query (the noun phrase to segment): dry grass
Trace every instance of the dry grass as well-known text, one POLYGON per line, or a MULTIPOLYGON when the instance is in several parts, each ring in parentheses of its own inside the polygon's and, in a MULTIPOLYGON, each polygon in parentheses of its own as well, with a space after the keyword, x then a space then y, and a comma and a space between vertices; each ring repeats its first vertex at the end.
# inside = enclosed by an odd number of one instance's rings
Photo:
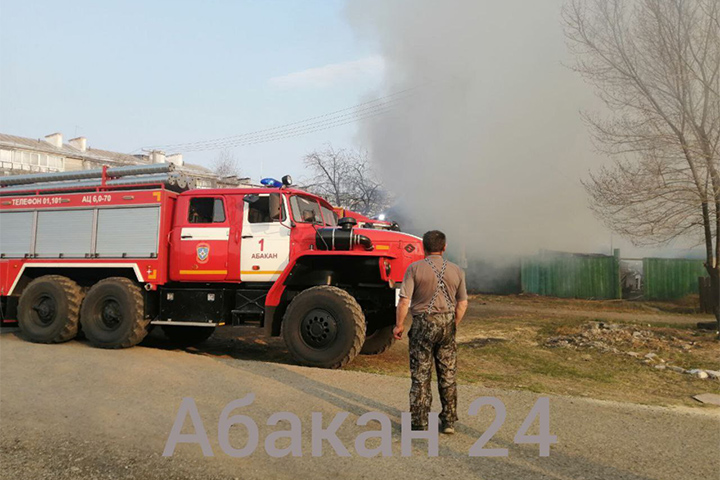
MULTIPOLYGON (((537 313, 506 314, 498 313, 497 305, 508 301, 505 297, 485 297, 481 299, 493 308, 486 308, 475 298, 458 334, 459 355, 458 359, 459 381, 467 383, 478 383, 491 388, 522 389, 542 393, 563 394, 646 404, 700 406, 690 396, 705 392, 720 393, 720 382, 701 379, 667 370, 658 370, 638 359, 621 354, 605 353, 592 348, 574 349, 545 347, 544 342, 549 336, 576 334, 589 320, 585 318, 560 317, 544 315, 541 307, 537 313), (491 310, 490 315, 483 310, 491 310)), ((676 365, 686 368, 700 368, 720 370, 720 345, 711 332, 698 331, 685 325, 666 326, 661 322, 656 326, 642 328, 662 340, 646 341, 643 345, 618 342, 616 346, 623 351, 634 351, 642 355, 651 352, 676 365), (686 352, 677 345, 693 342, 693 348, 686 352)), ((350 365, 349 369, 403 376, 408 376, 407 342, 397 343, 387 354, 375 357, 359 357, 350 365)), ((573 300, 563 300, 562 308, 571 309, 573 300)), ((579 307, 586 311, 589 302, 578 300, 579 307)), ((556 299, 548 299, 544 306, 557 306, 556 299)), ((535 298, 532 303, 540 303, 542 298, 535 298)))
POLYGON ((585 310, 608 311, 627 313, 654 313, 695 314, 699 313, 699 295, 690 295, 672 302, 649 301, 611 300, 590 300, 568 299, 527 294, 511 295, 488 295, 478 294, 471 297, 478 302, 489 302, 495 304, 501 304, 521 306, 534 306, 542 308, 549 308, 571 310, 585 310))
MULTIPOLYGON (((720 382, 700 379, 666 370, 657 370, 628 355, 606 353, 590 348, 551 348, 544 345, 547 337, 578 334, 584 324, 594 320, 631 324, 660 338, 671 337, 678 341, 656 341, 651 339, 642 343, 624 345, 620 339, 615 346, 624 351, 631 350, 643 355, 651 351, 681 367, 720 370, 720 344, 711 332, 703 332, 692 328, 696 321, 707 317, 692 315, 682 316, 678 322, 677 314, 657 312, 650 316, 644 314, 641 324, 637 318, 644 307, 622 303, 569 300, 533 297, 472 296, 468 314, 458 330, 459 358, 459 382, 469 384, 481 384, 487 387, 579 396, 647 404, 701 406, 690 397, 699 393, 711 392, 720 394, 720 382), (686 352, 675 344, 694 342, 693 348, 686 352), (648 318, 652 318, 652 326, 648 326, 648 318)), ((260 328, 250 326, 238 328, 220 328, 209 341, 190 351, 207 355, 285 363, 295 363, 280 338, 265 339, 260 328)), ((402 340, 381 356, 358 356, 346 369, 409 377, 407 340, 402 340)), ((153 332, 144 343, 158 348, 173 348, 161 334, 153 332)))

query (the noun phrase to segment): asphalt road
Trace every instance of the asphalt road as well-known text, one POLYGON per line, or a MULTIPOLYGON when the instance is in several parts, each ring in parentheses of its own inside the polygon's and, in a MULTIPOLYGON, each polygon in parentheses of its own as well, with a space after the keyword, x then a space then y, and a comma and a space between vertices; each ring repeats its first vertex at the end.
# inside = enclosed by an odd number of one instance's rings
MULTIPOLYGON (((0 478, 14 479, 63 478, 229 478, 357 478, 610 479, 719 479, 720 472, 720 412, 716 409, 673 409, 564 397, 550 397, 551 432, 559 438, 549 457, 539 457, 537 445, 515 445, 512 438, 539 395, 528 392, 498 391, 476 386, 460 386, 460 422, 456 436, 441 436, 439 457, 428 457, 423 442, 417 443, 411 457, 400 457, 400 411, 406 410, 408 379, 354 372, 322 370, 144 347, 119 351, 99 350, 77 341, 59 345, 40 345, 24 342, 12 332, 4 331, 0 337, 0 478), (251 416, 260 427, 260 446, 250 457, 234 458, 224 454, 218 443, 217 423, 225 404, 253 392, 257 398, 252 405, 233 412, 251 416), (203 457, 199 445, 180 444, 171 458, 161 456, 183 397, 194 397, 215 456, 203 457), (371 411, 384 412, 393 422, 393 457, 362 458, 354 451, 354 438, 360 433, 377 427, 359 427, 354 423, 361 414, 371 411), (270 458, 263 449, 266 434, 283 428, 264 425, 271 414, 284 411, 296 413, 302 421, 302 457, 270 458), (480 396, 498 396, 507 407, 507 420, 487 446, 509 448, 508 457, 484 458, 468 457, 468 450, 493 419, 489 408, 476 417, 467 415, 470 402, 480 396), (352 455, 340 458, 325 442, 323 457, 311 457, 311 412, 322 412, 325 424, 339 411, 351 412, 337 434, 352 455)), ((242 427, 232 427, 231 442, 239 448, 247 437, 242 427)), ((189 419, 183 432, 191 432, 189 419)))

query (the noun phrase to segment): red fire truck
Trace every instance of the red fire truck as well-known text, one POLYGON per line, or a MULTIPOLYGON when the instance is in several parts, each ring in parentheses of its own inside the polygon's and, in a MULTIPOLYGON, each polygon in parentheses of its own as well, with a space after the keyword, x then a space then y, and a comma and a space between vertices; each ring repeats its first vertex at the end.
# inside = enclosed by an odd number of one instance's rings
POLYGON ((256 323, 269 336, 282 336, 295 358, 302 364, 328 368, 343 367, 359 353, 378 354, 391 346, 397 288, 408 265, 424 255, 420 238, 393 231, 356 228, 356 219, 337 217, 327 200, 290 187, 291 180, 271 181, 268 188, 186 189, 194 183, 176 175, 168 165, 161 165, 0 178, 0 309, 4 325, 17 320, 24 337, 33 342, 56 343, 71 340, 81 330, 91 345, 104 348, 123 348, 137 345, 154 326, 160 326, 171 340, 188 345, 208 339, 217 326, 256 323))
POLYGON ((361 214, 342 207, 335 207, 333 211, 337 214, 338 218, 347 217, 351 217, 355 219, 358 225, 360 225, 364 228, 368 228, 400 231, 399 225, 395 222, 386 221, 385 219, 371 219, 361 214))

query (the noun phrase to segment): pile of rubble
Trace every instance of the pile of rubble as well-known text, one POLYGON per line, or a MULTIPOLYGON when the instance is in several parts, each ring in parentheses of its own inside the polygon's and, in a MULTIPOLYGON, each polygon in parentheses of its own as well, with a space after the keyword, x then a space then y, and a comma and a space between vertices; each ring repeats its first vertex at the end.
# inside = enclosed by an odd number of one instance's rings
POLYGON ((650 352, 644 355, 633 350, 662 350, 677 349, 688 352, 701 347, 696 342, 643 329, 636 325, 609 324, 601 322, 589 322, 580 327, 579 331, 573 329, 560 335, 550 337, 545 340, 544 345, 553 348, 594 349, 602 352, 628 356, 637 359, 642 363, 660 370, 667 370, 692 375, 698 378, 720 380, 720 371, 699 369, 685 369, 667 362, 655 353, 650 352))

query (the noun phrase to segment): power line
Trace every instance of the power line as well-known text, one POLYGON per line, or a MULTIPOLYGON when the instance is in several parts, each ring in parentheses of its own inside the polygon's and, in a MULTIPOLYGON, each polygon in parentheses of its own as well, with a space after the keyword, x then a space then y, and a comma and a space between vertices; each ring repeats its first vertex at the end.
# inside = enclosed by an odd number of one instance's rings
POLYGON ((338 122, 351 121, 356 121, 365 117, 366 115, 390 110, 393 106, 390 101, 382 104, 378 104, 347 114, 329 117, 319 121, 302 123, 296 123, 292 128, 278 129, 266 129, 267 133, 254 135, 250 134, 231 137, 225 140, 203 142, 199 142, 181 147, 183 151, 194 151, 227 147, 240 146, 248 144, 263 143, 266 141, 273 141, 278 137, 282 137, 306 130, 312 129, 313 130, 336 125, 338 122))
POLYGON ((244 146, 270 142, 299 136, 355 122, 387 113, 401 103, 414 95, 423 86, 416 86, 349 107, 297 121, 256 131, 225 137, 209 140, 172 144, 150 146, 142 148, 146 150, 154 149, 177 150, 185 152, 244 146))
POLYGON ((387 113, 395 108, 392 106, 381 105, 377 108, 367 109, 357 114, 339 116, 330 118, 320 122, 313 122, 300 125, 293 128, 281 130, 256 136, 252 136, 219 142, 189 146, 182 149, 183 152, 210 150, 222 148, 230 148, 270 142, 299 136, 355 122, 387 113))

